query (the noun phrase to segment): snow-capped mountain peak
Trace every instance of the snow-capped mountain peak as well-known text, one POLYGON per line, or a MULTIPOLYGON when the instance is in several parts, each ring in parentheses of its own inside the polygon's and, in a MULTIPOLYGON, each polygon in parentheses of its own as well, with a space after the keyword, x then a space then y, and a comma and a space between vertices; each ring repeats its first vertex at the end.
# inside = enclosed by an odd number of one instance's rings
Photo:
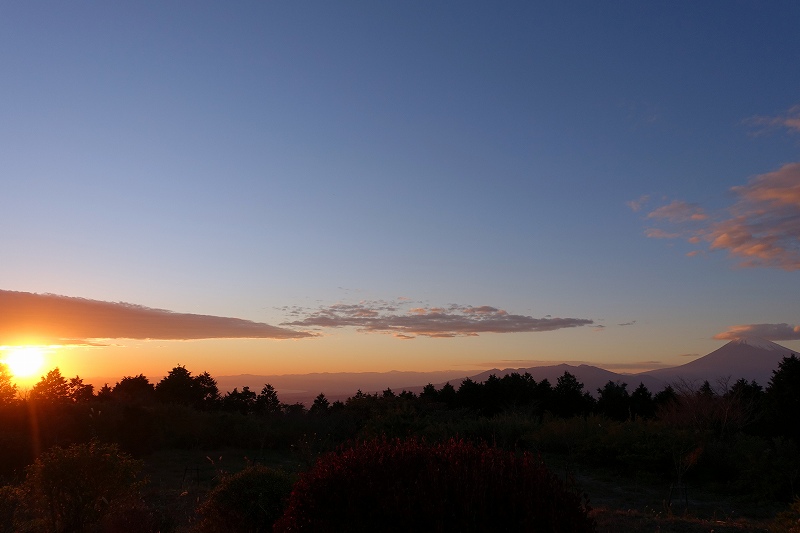
POLYGON ((762 338, 750 337, 740 337, 731 341, 730 344, 747 345, 756 348, 766 350, 783 352, 787 351, 786 348, 768 340, 762 338))

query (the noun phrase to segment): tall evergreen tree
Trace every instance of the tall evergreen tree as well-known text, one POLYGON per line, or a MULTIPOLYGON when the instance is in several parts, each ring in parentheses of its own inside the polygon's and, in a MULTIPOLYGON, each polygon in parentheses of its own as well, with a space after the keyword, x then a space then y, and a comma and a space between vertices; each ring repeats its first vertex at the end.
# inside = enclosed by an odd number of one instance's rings
POLYGON ((779 364, 778 369, 774 370, 766 392, 766 398, 769 411, 769 429, 771 433, 792 438, 800 445, 800 425, 798 421, 798 413, 800 413, 800 360, 794 353, 790 357, 785 357, 779 364))

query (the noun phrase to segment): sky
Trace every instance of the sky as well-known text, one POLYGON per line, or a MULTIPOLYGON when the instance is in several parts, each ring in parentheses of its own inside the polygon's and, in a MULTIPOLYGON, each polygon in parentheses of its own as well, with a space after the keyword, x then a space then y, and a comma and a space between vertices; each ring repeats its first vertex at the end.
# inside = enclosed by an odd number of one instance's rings
POLYGON ((800 351, 800 13, 800 3, 784 1, 632 2, 68 2, 6 2, 0 8, 0 359, 25 345, 42 346, 47 366, 83 376, 163 375, 175 365, 211 375, 507 368, 570 361, 630 372, 683 364, 740 335, 759 336, 800 351))

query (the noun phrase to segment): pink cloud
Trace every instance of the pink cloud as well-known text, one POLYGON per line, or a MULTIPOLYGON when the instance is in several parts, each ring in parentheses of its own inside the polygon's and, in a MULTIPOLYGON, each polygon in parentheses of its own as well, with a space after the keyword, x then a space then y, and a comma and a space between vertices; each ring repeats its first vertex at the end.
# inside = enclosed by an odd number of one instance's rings
POLYGON ((679 223, 687 221, 702 221, 708 218, 703 209, 696 205, 677 200, 675 200, 669 204, 656 209, 648 214, 646 218, 659 219, 665 219, 674 223, 679 223))
POLYGON ((126 303, 101 301, 47 294, 39 294, 0 290, 0 343, 37 342, 52 344, 96 344, 93 339, 146 339, 179 340, 223 338, 259 338, 282 339, 309 337, 314 335, 242 319, 205 315, 178 313, 126 303))
POLYGON ((382 302, 361 302, 357 304, 337 304, 308 311, 304 313, 292 313, 294 320, 283 322, 282 326, 306 328, 332 328, 353 327, 362 332, 391 334, 399 338, 406 339, 418 336, 441 338, 476 336, 482 333, 509 333, 550 331, 593 324, 593 320, 577 318, 536 318, 528 316, 511 314, 504 310, 490 306, 477 306, 451 305, 447 307, 410 307, 404 311, 386 305, 382 302))
POLYGON ((772 130, 779 128, 784 128, 792 132, 800 132, 800 105, 796 105, 788 109, 785 113, 773 117, 769 116, 755 116, 745 120, 744 123, 754 127, 754 135, 760 135, 772 130))
POLYGON ((800 340, 800 325, 794 326, 785 323, 773 324, 766 323, 764 324, 754 324, 738 325, 732 326, 726 331, 715 335, 713 339, 726 340, 730 340, 744 337, 759 338, 775 341, 800 340))
POLYGON ((645 235, 649 238, 670 239, 681 237, 681 233, 669 232, 659 228, 649 228, 645 231, 645 235))
MULTIPOLYGON (((791 271, 800 269, 800 163, 789 163, 775 171, 754 177, 746 185, 733 187, 732 191, 738 200, 733 205, 711 217, 707 216, 700 208, 684 202, 674 201, 649 213, 648 218, 671 223, 670 229, 650 228, 645 233, 649 238, 684 238, 693 245, 707 242, 709 250, 724 250, 731 257, 739 260, 739 265, 745 267, 767 267, 780 268, 791 271)), ((697 251, 689 254, 697 256, 697 251)))
POLYGON ((626 204, 631 210, 638 213, 649 200, 649 195, 642 195, 637 199, 626 202, 626 204))

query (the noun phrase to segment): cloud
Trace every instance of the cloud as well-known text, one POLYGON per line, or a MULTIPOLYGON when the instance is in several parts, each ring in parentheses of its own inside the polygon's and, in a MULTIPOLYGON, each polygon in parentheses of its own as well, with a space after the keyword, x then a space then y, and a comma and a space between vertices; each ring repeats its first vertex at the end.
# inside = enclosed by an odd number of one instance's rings
MULTIPOLYGON (((679 200, 650 212, 646 218, 673 224, 668 230, 657 228, 648 228, 645 234, 651 238, 683 238, 693 244, 707 243, 709 250, 724 250, 743 267, 762 267, 781 268, 789 271, 800 270, 800 163, 789 163, 775 171, 754 177, 745 185, 731 188, 736 200, 734 204, 711 217, 698 207, 679 200)), ((698 255, 690 251, 689 255, 698 255)))
POLYGON ((744 123, 754 128, 753 135, 761 135, 771 130, 784 128, 791 132, 800 132, 800 105, 795 105, 782 114, 775 116, 754 116, 745 120, 744 123))
POLYGON ((648 201, 650 197, 647 195, 642 195, 637 199, 626 202, 626 204, 631 210, 635 212, 639 212, 648 201))
POLYGON ((391 303, 380 301, 366 301, 355 304, 335 304, 308 311, 300 318, 282 323, 282 326, 306 328, 331 328, 354 327, 362 332, 391 334, 402 339, 406 339, 421 336, 436 338, 447 338, 469 336, 476 336, 482 333, 510 333, 551 331, 593 324, 593 320, 577 318, 537 318, 521 315, 511 314, 504 310, 490 306, 469 306, 453 304, 446 307, 417 306, 403 309, 407 302, 391 303))
POLYGON ((690 204, 683 201, 675 200, 669 204, 656 209, 648 214, 646 218, 657 219, 665 219, 674 223, 679 223, 689 221, 699 221, 706 220, 708 217, 704 212, 702 208, 694 204, 690 204))
POLYGON ((800 340, 800 325, 794 326, 784 323, 777 324, 758 324, 736 325, 731 327, 726 331, 715 335, 713 339, 726 340, 730 340, 745 337, 756 338, 760 338, 772 341, 777 341, 800 340))
POLYGON ((0 290, 0 344, 11 344, 23 342, 34 342, 46 344, 96 344, 96 339, 144 339, 179 340, 225 338, 259 338, 282 339, 309 337, 314 335, 241 319, 204 315, 179 313, 120 302, 108 302, 48 294, 40 294, 0 290))
POLYGON ((632 321, 616 324, 619 326, 631 326, 635 324, 636 322, 636 320, 632 320, 632 321))
POLYGON ((525 368, 554 366, 565 364, 573 366, 586 365, 593 366, 611 371, 632 372, 640 372, 674 366, 657 361, 640 361, 609 363, 574 360, 544 360, 522 359, 501 359, 503 360, 489 361, 478 363, 476 366, 484 368, 497 368, 501 369, 512 368, 525 368))
POLYGON ((680 233, 670 232, 657 228, 649 228, 644 232, 648 238, 669 239, 679 238, 681 235, 680 233))

